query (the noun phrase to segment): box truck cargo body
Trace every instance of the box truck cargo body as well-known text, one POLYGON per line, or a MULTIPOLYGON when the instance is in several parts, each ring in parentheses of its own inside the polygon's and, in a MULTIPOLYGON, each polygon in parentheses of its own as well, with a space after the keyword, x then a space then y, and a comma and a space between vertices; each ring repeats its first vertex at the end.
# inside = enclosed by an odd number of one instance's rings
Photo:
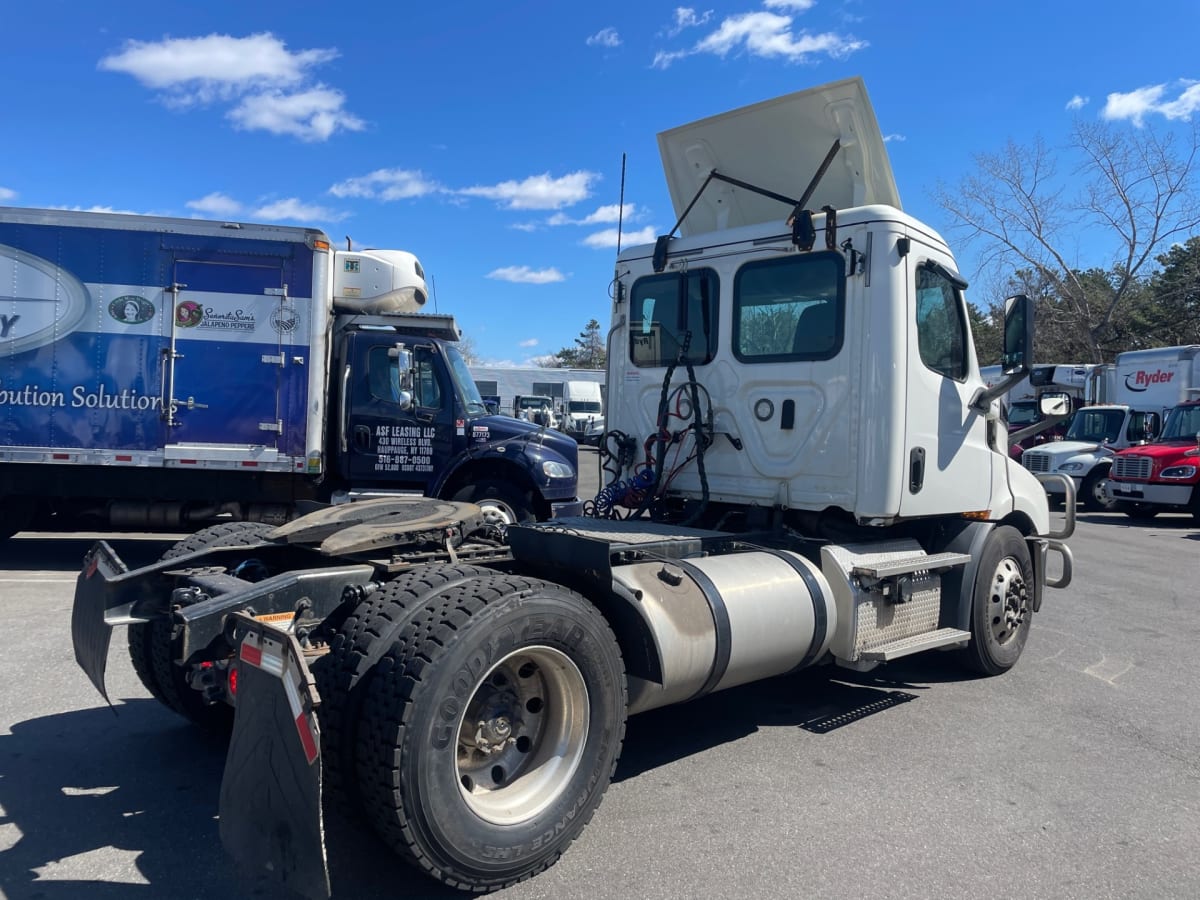
MULTIPOLYGON (((426 297, 424 275, 416 256, 399 250, 335 251, 317 229, 75 212, 0 208, 0 535, 27 526, 34 512, 140 527, 180 526, 221 516, 282 522, 302 504, 327 502, 362 489, 436 492, 463 487, 477 475, 446 477, 456 454, 534 430, 489 420, 454 344, 459 335, 451 317, 419 314, 426 297), (386 355, 400 345, 415 349, 407 356, 386 355), (400 381, 408 385, 406 410, 399 397, 400 381), (402 373, 397 359, 412 363, 402 373)), ((562 484, 540 483, 541 460, 517 487, 548 514, 550 502, 574 497, 574 451, 563 442, 560 452, 538 439, 554 457, 562 484)), ((503 480, 497 468, 487 480, 503 480)))

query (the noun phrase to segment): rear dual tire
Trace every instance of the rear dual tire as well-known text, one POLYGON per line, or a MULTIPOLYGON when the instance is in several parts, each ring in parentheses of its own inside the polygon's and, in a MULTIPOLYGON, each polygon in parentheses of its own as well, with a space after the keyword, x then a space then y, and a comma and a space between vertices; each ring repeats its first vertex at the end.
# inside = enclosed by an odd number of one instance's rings
MULTIPOLYGON (((145 688, 165 706, 205 729, 219 733, 229 733, 233 723, 233 708, 224 702, 210 703, 188 683, 186 669, 175 662, 170 616, 161 616, 149 622, 133 624, 128 627, 128 649, 134 671, 145 688)), ((275 527, 271 525, 257 522, 228 522, 206 528, 178 542, 162 554, 160 560, 169 560, 201 550, 257 544, 275 527)))
POLYGON ((444 592, 411 619, 382 660, 369 688, 360 723, 358 779, 367 815, 384 839, 407 860, 448 885, 471 891, 493 890, 526 879, 554 864, 591 818, 611 780, 624 736, 626 693, 623 663, 614 637, 602 615, 581 596, 559 586, 512 575, 476 579, 444 592))

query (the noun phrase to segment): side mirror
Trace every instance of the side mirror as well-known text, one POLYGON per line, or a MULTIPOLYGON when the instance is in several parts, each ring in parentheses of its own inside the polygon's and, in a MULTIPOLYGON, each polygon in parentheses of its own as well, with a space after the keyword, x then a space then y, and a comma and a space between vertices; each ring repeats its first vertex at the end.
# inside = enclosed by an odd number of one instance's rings
POLYGON ((396 400, 402 411, 408 412, 413 406, 413 356, 412 351, 406 348, 404 344, 400 343, 388 349, 389 359, 394 361, 393 377, 394 381, 393 386, 396 400))
POLYGON ((1016 374, 1024 375, 1029 370, 1033 355, 1034 331, 1034 309, 1032 301, 1024 294, 1010 297, 1005 300, 1004 346, 1001 361, 1002 372, 1005 376, 1016 374))
POLYGON ((1045 392, 1039 396, 1039 411, 1043 417, 1066 417, 1071 411, 1071 398, 1066 392, 1045 392))
POLYGON ((1034 335, 1034 303, 1024 294, 1010 297, 1005 300, 1004 343, 1001 360, 1002 377, 996 384, 982 389, 975 394, 970 404, 973 409, 986 415, 995 399, 1004 395, 1030 371, 1033 353, 1034 335))

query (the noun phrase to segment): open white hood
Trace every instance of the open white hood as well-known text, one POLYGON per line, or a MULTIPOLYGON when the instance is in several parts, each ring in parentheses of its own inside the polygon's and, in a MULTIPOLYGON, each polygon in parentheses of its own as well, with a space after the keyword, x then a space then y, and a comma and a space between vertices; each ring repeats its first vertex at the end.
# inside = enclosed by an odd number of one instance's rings
MULTIPOLYGON (((758 103, 662 132, 657 138, 676 218, 682 214, 713 169, 726 176, 799 200, 836 140, 842 145, 806 206, 815 211, 828 204, 838 210, 869 204, 901 205, 883 140, 862 80, 856 77, 758 103)), ((786 204, 725 182, 712 181, 679 228, 683 236, 766 222, 779 222, 781 229, 792 211, 786 204)))

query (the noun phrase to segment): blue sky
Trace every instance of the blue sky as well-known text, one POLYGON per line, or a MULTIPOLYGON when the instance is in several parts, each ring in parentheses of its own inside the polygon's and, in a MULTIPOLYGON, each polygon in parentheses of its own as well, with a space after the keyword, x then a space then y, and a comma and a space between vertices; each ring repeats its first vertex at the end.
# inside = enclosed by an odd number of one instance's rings
POLYGON ((863 0, 745 0, 690 7, 648 1, 595 4, 552 2, 327 5, 304 2, 39 2, 6 7, 0 71, 6 89, 0 115, 0 204, 193 216, 321 227, 337 242, 412 250, 433 278, 439 312, 454 312, 484 362, 521 364, 570 344, 590 317, 607 324, 623 154, 627 154, 623 245, 650 241, 676 222, 659 165, 656 132, 736 107, 854 75, 863 76, 887 144, 904 208, 954 238, 931 192, 972 172, 972 156, 1041 135, 1053 146, 1064 142, 1074 116, 1106 118, 1122 127, 1178 128, 1200 109, 1200 73, 1194 45, 1200 33, 1200 2, 1168 0, 1143 8, 1105 0, 984 3, 863 0))

